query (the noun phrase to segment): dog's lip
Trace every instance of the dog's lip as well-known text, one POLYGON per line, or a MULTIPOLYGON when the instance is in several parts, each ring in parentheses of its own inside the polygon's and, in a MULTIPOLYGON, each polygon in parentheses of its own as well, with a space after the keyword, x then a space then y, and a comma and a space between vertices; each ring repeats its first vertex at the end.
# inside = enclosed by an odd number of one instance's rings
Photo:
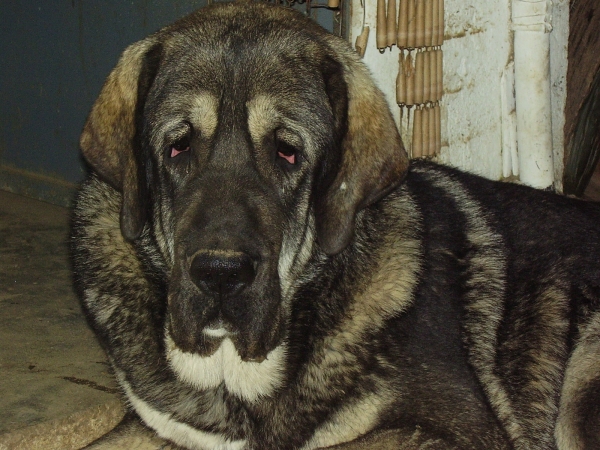
POLYGON ((236 333, 230 330, 221 318, 210 323, 202 329, 202 333, 207 337, 211 338, 222 339, 235 335, 236 333))
POLYGON ((206 327, 201 331, 207 336, 213 338, 224 338, 230 336, 231 334, 228 330, 223 327, 219 328, 216 328, 206 327))

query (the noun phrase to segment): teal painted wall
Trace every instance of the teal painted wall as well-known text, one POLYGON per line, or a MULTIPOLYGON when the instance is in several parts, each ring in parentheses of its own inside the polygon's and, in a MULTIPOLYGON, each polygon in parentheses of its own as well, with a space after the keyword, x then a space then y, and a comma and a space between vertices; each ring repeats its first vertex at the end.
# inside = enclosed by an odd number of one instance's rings
MULTIPOLYGON (((0 146, 0 188, 59 204, 68 205, 76 185, 84 175, 78 149, 78 138, 87 115, 105 79, 125 47, 191 11, 206 4, 205 0, 7 0, 0 2, 0 146)), ((330 11, 320 9, 312 11, 318 15, 318 22, 332 30, 333 16, 330 11)))

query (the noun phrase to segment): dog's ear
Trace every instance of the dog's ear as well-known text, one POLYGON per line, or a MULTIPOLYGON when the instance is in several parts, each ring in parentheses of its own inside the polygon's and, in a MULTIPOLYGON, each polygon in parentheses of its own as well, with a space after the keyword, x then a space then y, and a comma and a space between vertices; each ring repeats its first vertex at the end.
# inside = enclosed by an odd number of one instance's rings
POLYGON ((80 139, 80 146, 85 159, 100 176, 123 194, 123 200, 121 210, 121 230, 126 239, 133 240, 139 237, 146 221, 147 195, 145 162, 140 150, 140 118, 145 98, 157 69, 160 56, 160 45, 151 38, 130 45, 123 53, 116 66, 107 78, 84 126, 80 139))
POLYGON ((316 225, 319 244, 326 253, 331 255, 339 253, 349 244, 353 236, 355 225, 355 216, 360 210, 372 204, 387 194, 401 183, 408 169, 408 157, 388 105, 382 93, 375 85, 368 70, 355 54, 341 49, 335 56, 339 64, 339 70, 326 74, 326 84, 336 121, 346 122, 341 143, 341 156, 336 173, 331 176, 324 194, 317 196, 316 201, 317 214, 316 225))

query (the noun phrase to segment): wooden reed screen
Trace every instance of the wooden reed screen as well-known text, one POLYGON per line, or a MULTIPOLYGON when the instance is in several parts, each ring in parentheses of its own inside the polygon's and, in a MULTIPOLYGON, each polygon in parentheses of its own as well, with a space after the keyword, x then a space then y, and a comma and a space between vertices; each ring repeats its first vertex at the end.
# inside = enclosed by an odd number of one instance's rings
POLYGON ((443 93, 443 55, 441 47, 443 43, 444 31, 444 0, 387 0, 377 0, 377 30, 376 34, 377 46, 381 53, 395 45, 399 48, 399 68, 396 83, 396 101, 401 110, 401 121, 407 120, 407 128, 412 135, 410 149, 411 157, 416 158, 438 155, 441 149, 441 118, 440 103, 443 93), (411 128, 411 115, 414 116, 411 128))

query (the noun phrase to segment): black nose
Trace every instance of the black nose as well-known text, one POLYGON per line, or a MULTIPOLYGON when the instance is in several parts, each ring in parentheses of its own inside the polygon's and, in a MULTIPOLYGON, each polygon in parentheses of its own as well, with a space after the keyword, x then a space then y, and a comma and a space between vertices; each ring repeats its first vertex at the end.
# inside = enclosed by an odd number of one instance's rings
POLYGON ((244 253, 226 254, 217 254, 210 252, 205 253, 198 253, 193 259, 190 268, 190 274, 193 281, 201 290, 208 294, 217 294, 221 296, 233 295, 252 283, 255 277, 254 265, 252 259, 244 253))

